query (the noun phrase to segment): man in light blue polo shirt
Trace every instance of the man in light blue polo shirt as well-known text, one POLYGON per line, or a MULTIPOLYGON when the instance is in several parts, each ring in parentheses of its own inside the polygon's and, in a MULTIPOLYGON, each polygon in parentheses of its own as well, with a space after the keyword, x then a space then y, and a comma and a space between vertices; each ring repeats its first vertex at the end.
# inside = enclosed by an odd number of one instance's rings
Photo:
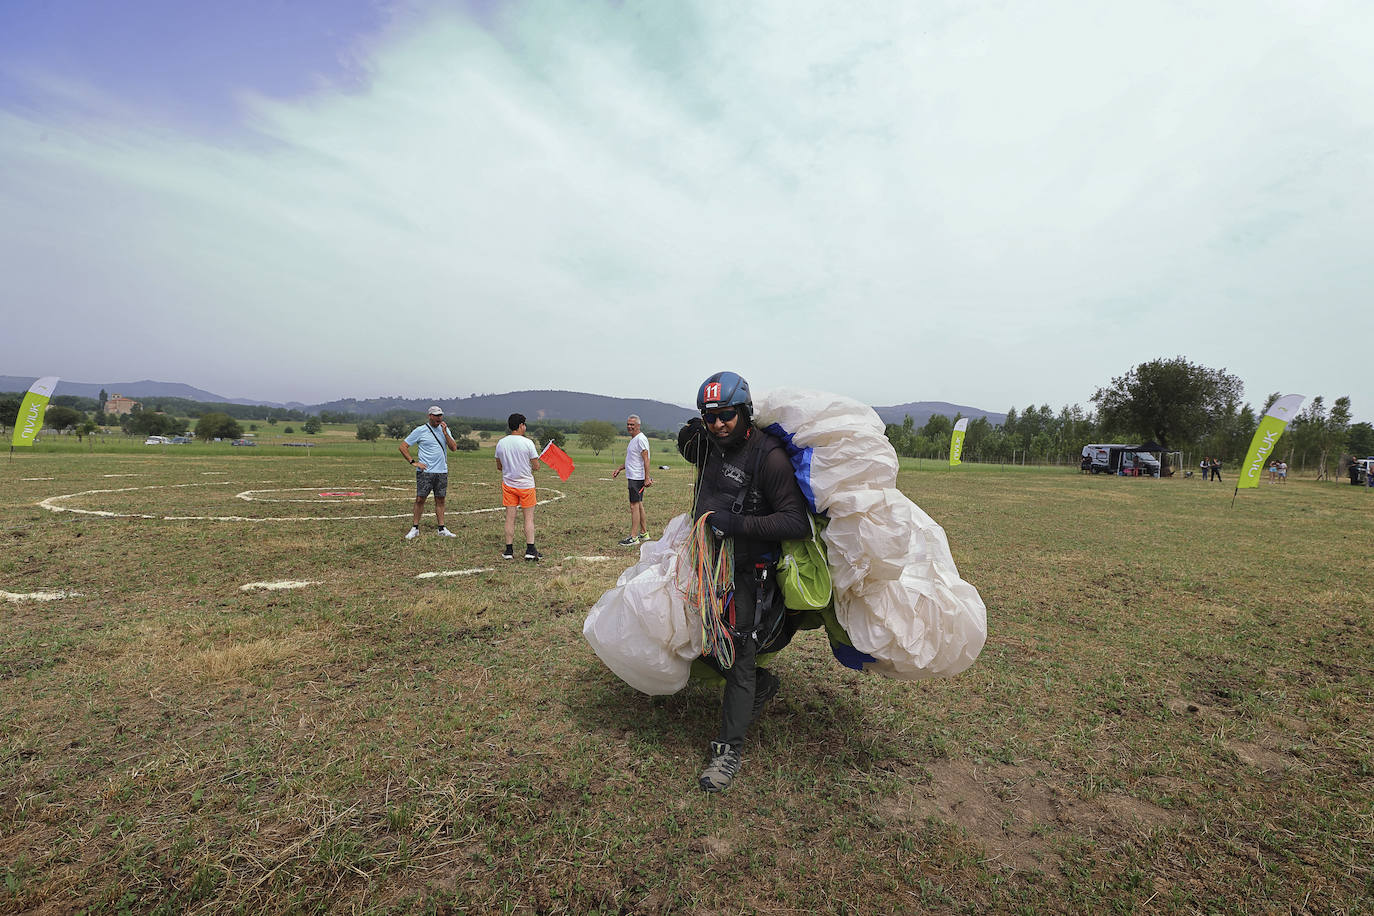
POLYGON ((405 459, 416 468, 417 495, 414 504, 413 525, 404 538, 413 540, 419 533, 419 525, 428 493, 433 493, 439 536, 457 537, 445 527, 444 518, 448 474, 446 451, 456 450, 456 442, 448 432, 442 409, 436 405, 429 408, 427 422, 415 428, 399 445, 399 450, 405 459), (417 446, 417 458, 412 458, 409 448, 412 444, 417 446))

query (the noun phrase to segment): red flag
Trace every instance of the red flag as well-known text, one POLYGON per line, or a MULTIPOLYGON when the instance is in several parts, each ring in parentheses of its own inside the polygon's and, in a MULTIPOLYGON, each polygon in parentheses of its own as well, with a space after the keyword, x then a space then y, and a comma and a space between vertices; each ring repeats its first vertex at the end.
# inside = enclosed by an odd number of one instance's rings
POLYGON ((541 461, 557 473, 561 480, 566 481, 575 468, 573 461, 569 455, 560 448, 551 440, 538 457, 541 461))

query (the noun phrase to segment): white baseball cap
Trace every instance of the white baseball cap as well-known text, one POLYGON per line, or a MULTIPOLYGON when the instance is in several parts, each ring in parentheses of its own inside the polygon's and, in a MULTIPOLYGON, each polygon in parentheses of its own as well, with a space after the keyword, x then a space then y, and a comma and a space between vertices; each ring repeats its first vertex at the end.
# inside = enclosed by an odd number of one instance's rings
POLYGON ((428 414, 442 416, 444 413, 443 409, 437 405, 433 405, 428 410, 428 414))

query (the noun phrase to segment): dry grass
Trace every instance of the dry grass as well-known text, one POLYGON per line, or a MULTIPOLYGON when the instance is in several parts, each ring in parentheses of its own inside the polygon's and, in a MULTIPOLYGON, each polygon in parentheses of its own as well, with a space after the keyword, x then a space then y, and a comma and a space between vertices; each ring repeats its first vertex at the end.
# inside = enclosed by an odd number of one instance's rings
MULTIPOLYGON (((945 527, 962 571, 989 604, 990 641, 978 665, 956 680, 901 684, 840 669, 817 634, 803 635, 779 660, 785 689, 756 730, 739 783, 721 798, 700 795, 693 782, 717 715, 717 693, 694 685, 669 699, 640 697, 603 669, 579 636, 584 613, 634 555, 614 546, 629 524, 621 485, 602 482, 619 455, 583 456, 561 499, 536 510, 543 565, 503 561, 489 453, 457 459, 449 503, 456 540, 435 538, 431 512, 417 541, 406 542, 408 473, 395 459, 360 446, 307 456, 111 453, 25 454, 5 468, 0 496, 0 591, 77 591, 61 601, 5 601, 0 675, 0 912, 197 912, 884 913, 893 912, 1368 912, 1374 894, 1374 572, 1374 497, 1355 487, 1299 481, 1242 495, 1202 482, 1086 478, 1069 471, 980 468, 905 471, 901 486, 945 527), (253 503, 236 497, 242 490, 292 489, 296 499, 343 487, 386 497, 365 513, 401 518, 279 523, 164 520, 183 515, 364 515, 345 503, 253 503), (66 504, 151 518, 55 514, 35 505, 48 496, 100 489, 66 504), (244 583, 316 579, 309 589, 241 591, 244 583), (491 571, 421 579, 422 572, 491 571)), ((690 479, 681 467, 656 474, 648 505, 652 531, 686 505, 690 479)))

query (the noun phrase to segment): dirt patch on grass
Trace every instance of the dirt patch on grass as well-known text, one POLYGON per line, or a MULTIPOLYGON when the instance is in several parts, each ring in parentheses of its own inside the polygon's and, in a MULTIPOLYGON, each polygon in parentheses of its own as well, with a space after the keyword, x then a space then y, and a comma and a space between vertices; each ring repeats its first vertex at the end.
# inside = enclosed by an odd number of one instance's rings
POLYGON ((1244 763, 1270 775, 1279 774, 1291 768, 1295 761, 1287 755, 1270 749, 1256 743, 1235 741, 1228 743, 1227 747, 1244 763))
POLYGON ((980 766, 964 761, 941 760, 928 764, 929 782, 879 805, 878 816, 901 824, 933 819, 956 827, 985 851, 990 864, 1000 864, 1018 871, 1053 871, 1061 861, 1059 849, 1065 834, 1123 836, 1163 826, 1174 820, 1172 814, 1149 802, 1123 795, 1103 794, 1085 799, 1031 768, 1011 766, 980 766))

